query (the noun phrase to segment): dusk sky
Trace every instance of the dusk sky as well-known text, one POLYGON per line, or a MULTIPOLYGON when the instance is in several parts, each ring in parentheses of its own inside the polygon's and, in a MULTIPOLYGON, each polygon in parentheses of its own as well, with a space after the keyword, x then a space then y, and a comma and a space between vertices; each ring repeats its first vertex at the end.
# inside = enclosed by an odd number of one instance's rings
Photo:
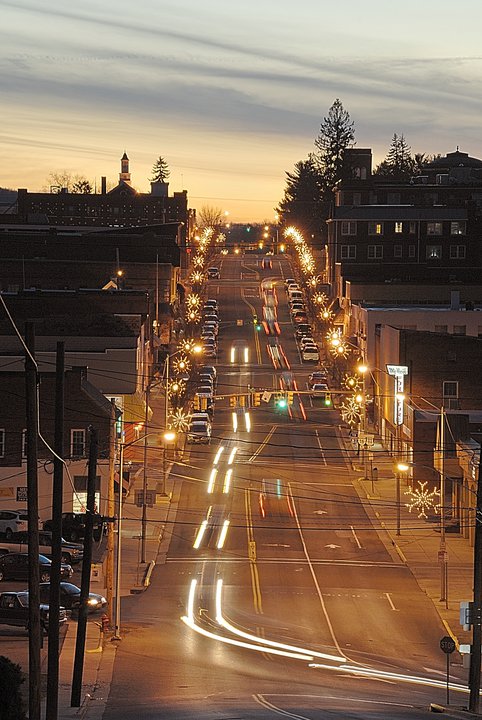
POLYGON ((383 160, 394 132, 403 133, 413 152, 446 153, 457 148, 482 159, 482 3, 478 0, 406 0, 402 4, 380 0, 327 2, 323 0, 244 0, 240 4, 224 0, 117 0, 66 2, 55 0, 0 0, 1 123, 0 140, 0 186, 35 191, 45 186, 48 172, 66 169, 99 183, 102 175, 117 183, 120 157, 127 151, 134 188, 146 192, 153 161, 162 154, 171 169, 170 192, 187 189, 190 207, 214 206, 229 212, 230 219, 241 222, 271 220, 285 188, 285 173, 311 152, 323 117, 338 96, 355 123, 357 147, 373 147, 375 164, 383 160))

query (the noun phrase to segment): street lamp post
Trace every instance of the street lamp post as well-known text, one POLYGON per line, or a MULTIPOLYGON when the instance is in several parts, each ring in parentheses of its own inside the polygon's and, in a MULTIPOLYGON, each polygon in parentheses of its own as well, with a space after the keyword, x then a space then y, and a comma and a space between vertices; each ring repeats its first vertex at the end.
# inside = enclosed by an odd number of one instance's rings
POLYGON ((121 440, 120 444, 119 461, 119 489, 118 508, 117 531, 116 565, 115 588, 115 606, 114 629, 113 640, 120 640, 120 619, 121 615, 120 604, 120 588, 121 572, 122 540, 121 536, 122 532, 123 492, 124 453, 125 449, 142 440, 146 441, 148 435, 157 434, 152 432, 126 443, 121 440))

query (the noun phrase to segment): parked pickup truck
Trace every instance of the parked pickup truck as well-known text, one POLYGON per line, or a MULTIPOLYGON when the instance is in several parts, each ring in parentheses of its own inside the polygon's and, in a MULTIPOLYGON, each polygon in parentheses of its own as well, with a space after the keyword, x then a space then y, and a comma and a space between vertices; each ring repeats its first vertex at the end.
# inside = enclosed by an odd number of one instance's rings
MULTIPOLYGON (((21 627, 28 630, 29 621, 28 592, 23 591, 21 592, 5 592, 0 594, 0 625, 7 625, 21 627)), ((44 633, 48 633, 49 617, 49 606, 45 604, 40 604, 40 619, 41 627, 44 633)), ((62 606, 59 611, 59 624, 64 625, 68 620, 68 613, 62 606)))
MULTIPOLYGON (((9 553, 28 552, 28 535, 26 531, 22 531, 13 534, 12 538, 7 541, 0 542, 0 556, 9 553)), ((70 542, 62 539, 61 548, 61 563, 74 564, 80 562, 83 558, 83 545, 70 542)), ((41 530, 39 533, 39 553, 51 559, 52 551, 52 533, 49 531, 41 530)))

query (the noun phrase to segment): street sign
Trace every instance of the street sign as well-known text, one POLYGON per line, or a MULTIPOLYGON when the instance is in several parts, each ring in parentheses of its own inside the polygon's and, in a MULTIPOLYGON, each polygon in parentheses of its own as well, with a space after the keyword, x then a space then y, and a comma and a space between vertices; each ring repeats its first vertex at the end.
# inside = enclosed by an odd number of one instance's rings
POLYGON ((456 648, 456 644, 452 637, 448 636, 444 636, 440 641, 440 647, 443 652, 447 654, 450 654, 454 652, 456 648))
MULTIPOLYGON (((146 490, 145 503, 148 507, 153 507, 156 499, 156 494, 155 490, 146 490)), ((143 490, 135 490, 135 503, 137 507, 144 507, 144 494, 143 490)))

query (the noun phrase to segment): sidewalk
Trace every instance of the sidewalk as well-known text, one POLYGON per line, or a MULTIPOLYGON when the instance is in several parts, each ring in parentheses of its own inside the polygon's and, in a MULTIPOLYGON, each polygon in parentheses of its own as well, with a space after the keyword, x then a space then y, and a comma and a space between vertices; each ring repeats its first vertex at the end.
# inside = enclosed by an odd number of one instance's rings
MULTIPOLYGON (((123 503, 121 540, 121 562, 122 570, 120 582, 121 610, 121 638, 122 634, 122 598, 147 590, 151 572, 156 562, 163 562, 166 556, 173 525, 167 521, 175 514, 178 500, 178 490, 168 478, 172 460, 167 466, 166 498, 157 495, 157 503, 152 507, 147 507, 145 554, 146 563, 141 563, 141 544, 142 508, 135 505, 136 491, 143 489, 144 476, 143 465, 139 463, 132 466, 133 482, 123 503)), ((70 701, 77 626, 75 621, 70 621, 62 647, 59 665, 59 720, 78 718, 93 720, 101 720, 108 697, 117 646, 123 640, 113 640, 111 631, 104 635, 100 630, 100 615, 88 621, 84 662, 81 707, 70 707, 70 701)), ((157 455, 150 453, 147 478, 148 489, 156 489, 158 494, 162 488, 163 474, 162 451, 157 455)), ((162 393, 158 389, 151 394, 152 419, 150 423, 153 428, 159 427, 159 435, 163 426, 164 410, 162 393)), ((158 437, 154 435, 148 438, 149 450, 160 446, 158 437)), ((105 588, 92 581, 91 592, 105 593, 105 588)), ((47 671, 46 652, 42 673, 47 671)), ((45 699, 41 714, 45 717, 45 699)), ((117 545, 117 534, 113 541, 117 545)))
POLYGON ((369 516, 373 519, 381 538, 411 570, 418 583, 432 601, 449 635, 456 641, 458 650, 460 644, 471 642, 471 632, 463 630, 459 620, 459 602, 472 600, 473 576, 473 550, 468 540, 456 533, 446 533, 445 537, 448 565, 447 601, 441 601, 441 567, 439 561, 439 554, 441 541, 439 524, 419 517, 416 507, 410 513, 406 505, 409 498, 405 495, 408 485, 401 479, 400 535, 397 535, 397 511, 396 480, 393 469, 394 460, 378 441, 373 448, 373 467, 378 468, 378 479, 372 480, 364 477, 364 470, 351 445, 347 429, 343 436, 345 447, 350 456, 353 472, 358 474, 355 487, 369 516))

